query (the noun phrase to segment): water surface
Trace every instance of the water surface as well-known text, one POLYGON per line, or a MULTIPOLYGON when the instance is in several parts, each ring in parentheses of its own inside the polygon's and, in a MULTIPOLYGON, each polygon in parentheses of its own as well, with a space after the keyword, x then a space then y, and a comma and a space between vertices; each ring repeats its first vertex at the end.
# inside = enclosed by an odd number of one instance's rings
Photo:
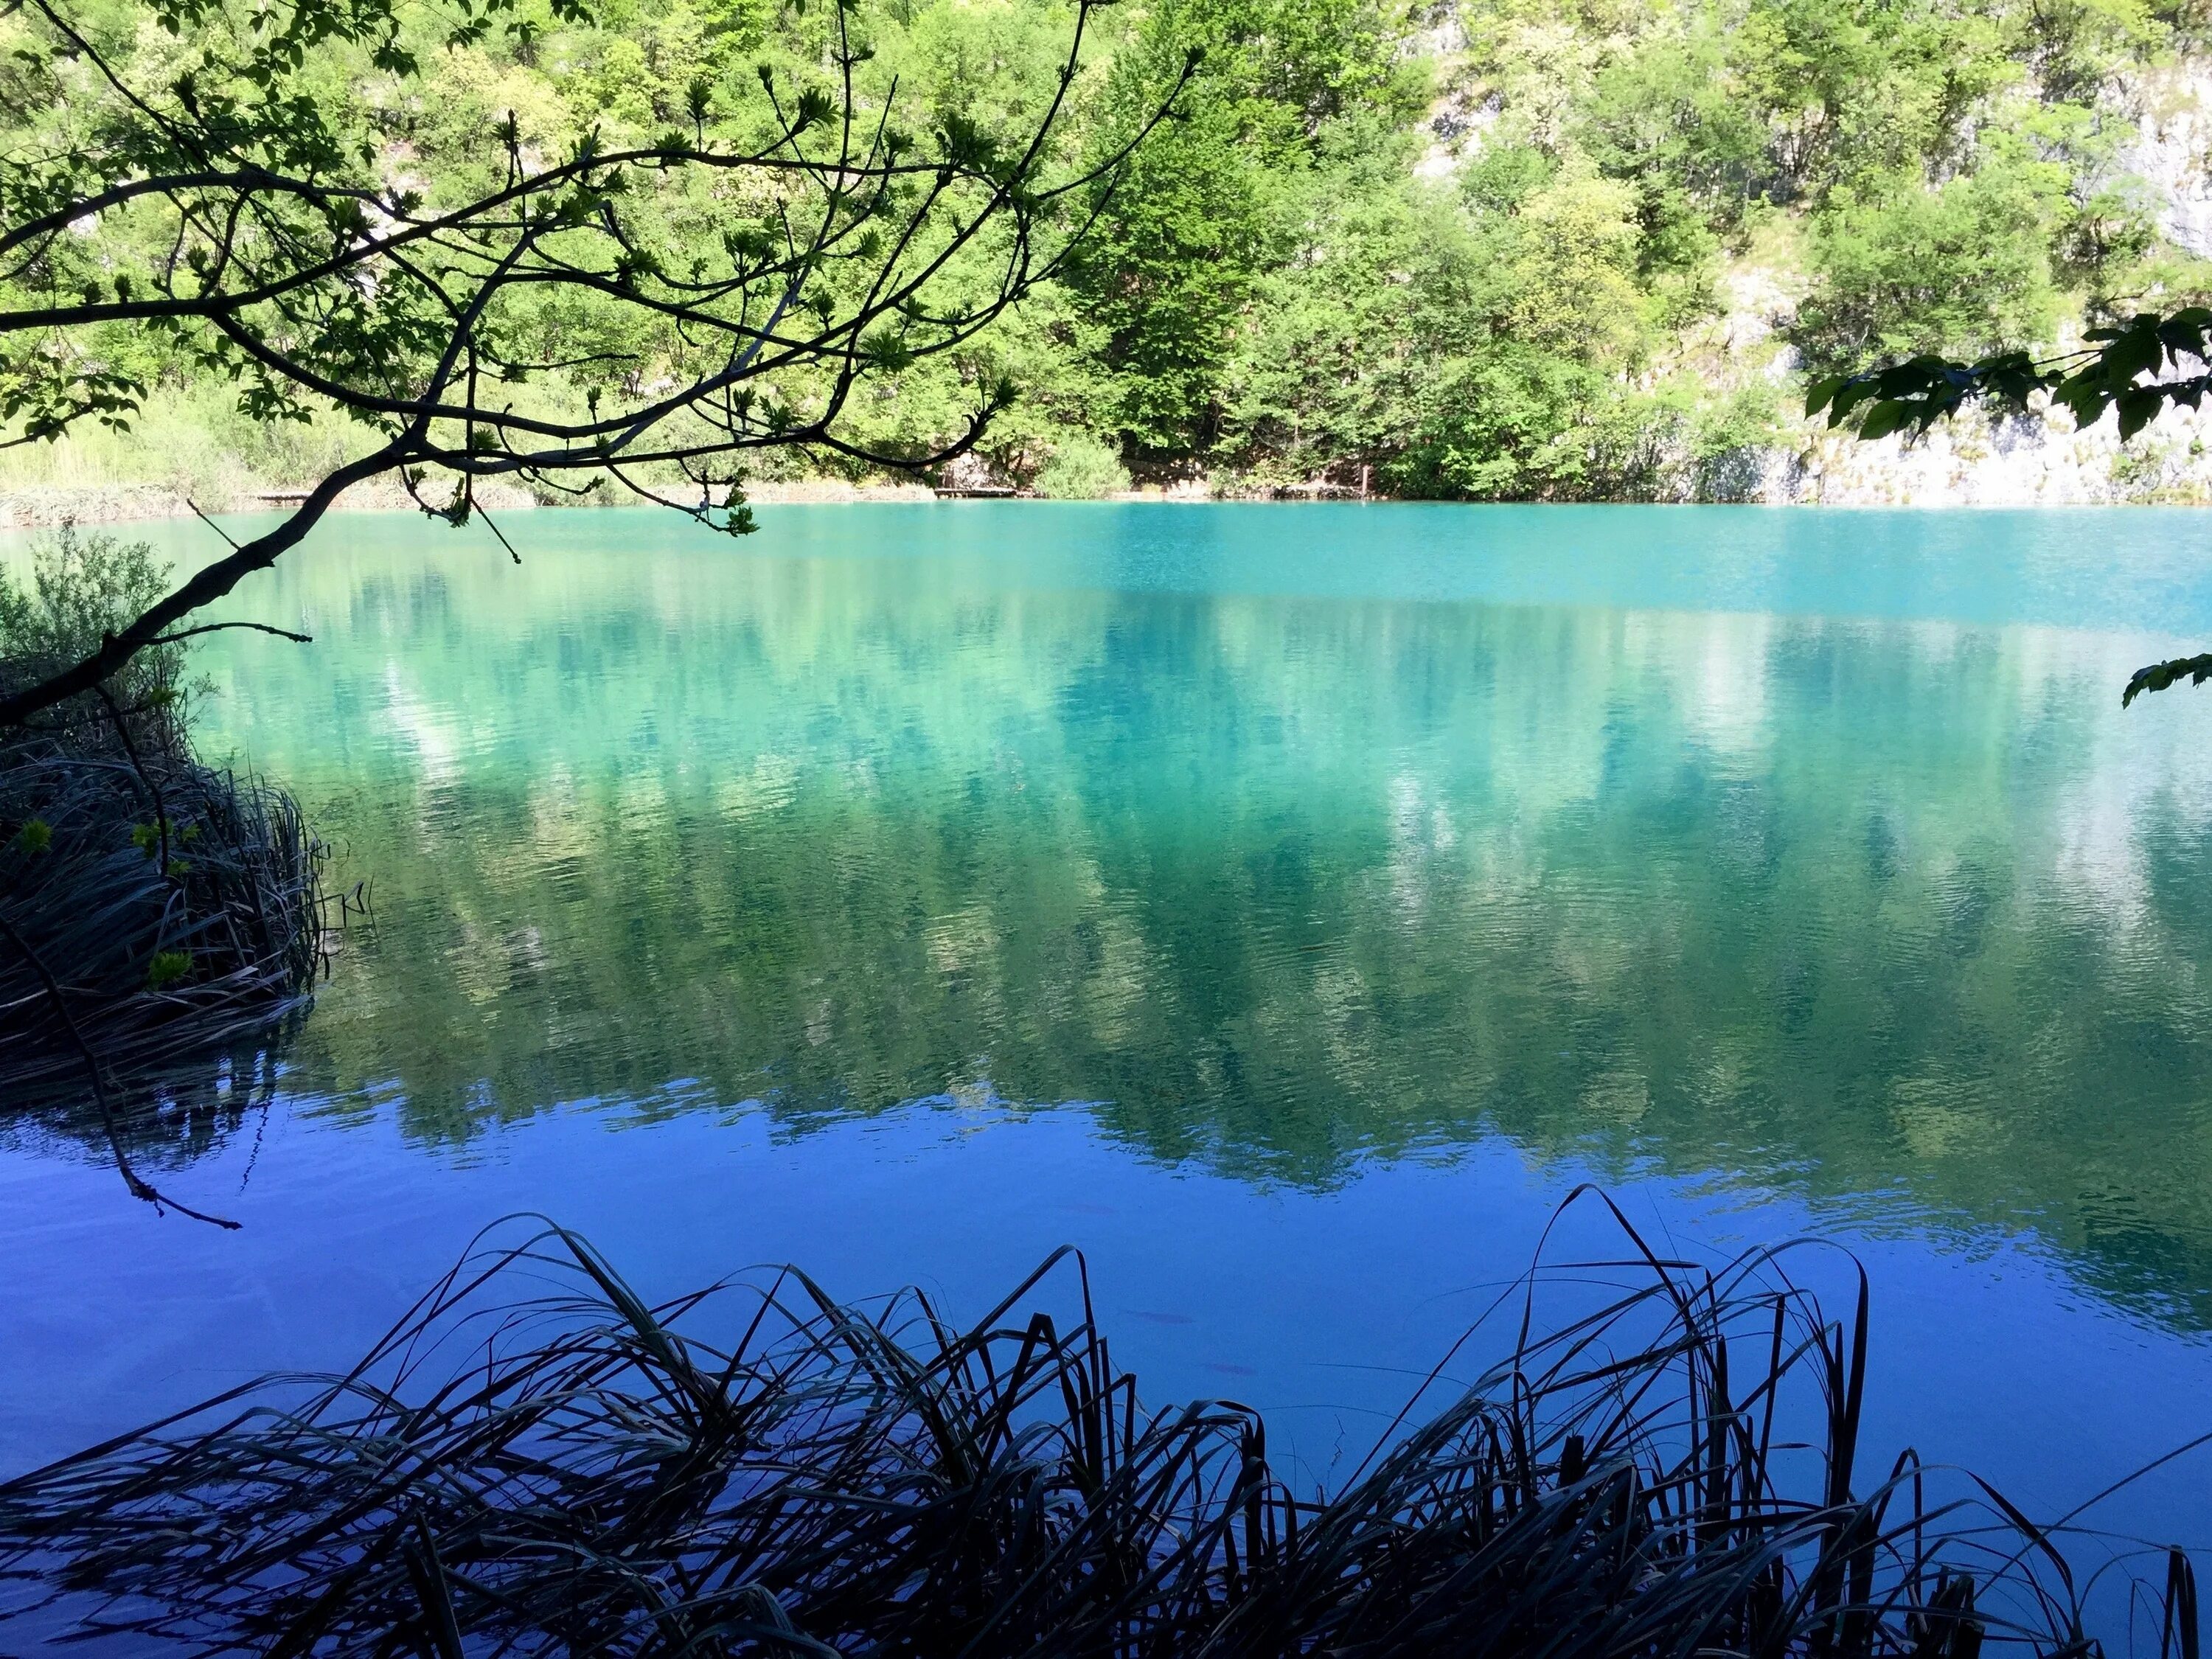
MULTIPOLYGON (((37 1346, 0 1358, 0 1387, 27 1405, 0 1437, 11 1465, 264 1365, 342 1359, 483 1221, 526 1204, 585 1226, 663 1289, 762 1257, 797 1257, 856 1293, 921 1278, 976 1304, 1062 1239, 1090 1248, 1157 1395, 1230 1390, 1306 1417, 1297 1450, 1322 1468, 1524 1256, 1559 1195, 1593 1177, 1681 1248, 1714 1252, 1805 1229, 1837 1236, 1875 1265, 1886 1431, 1989 1466, 2057 1504, 2212 1421, 2212 692, 2117 705, 2130 670, 2212 637, 2212 523, 2186 513, 959 506, 763 509, 760 534, 732 542, 644 513, 535 514, 507 526, 525 556, 399 515, 336 519, 224 612, 307 628, 316 645, 217 635, 206 738, 294 787, 375 907, 291 1048, 266 1111, 218 1088, 153 1127, 179 1194, 247 1223, 223 1237, 131 1206, 65 1133, 20 1131, 0 1158, 0 1234, 37 1346)), ((2177 1525, 2185 1501, 2153 1483, 2131 1513, 2177 1525)))

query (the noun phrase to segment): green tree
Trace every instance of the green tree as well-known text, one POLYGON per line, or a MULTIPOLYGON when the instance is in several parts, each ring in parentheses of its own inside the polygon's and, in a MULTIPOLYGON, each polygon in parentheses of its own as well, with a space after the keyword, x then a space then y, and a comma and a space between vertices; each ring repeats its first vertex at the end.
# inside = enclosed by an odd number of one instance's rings
MULTIPOLYGON (((970 418, 1009 385, 1023 394, 972 441, 1006 477, 1033 481, 1052 455, 1106 441, 1140 473, 1224 471, 1262 483, 1370 471, 1391 489, 1446 495, 1631 495, 1694 489, 1701 434, 1732 427, 1770 362, 1732 358, 1713 327, 1737 276, 1799 302, 1787 340, 1817 373, 1844 373, 1901 356, 2033 347, 2073 325, 2194 297, 2203 270, 2164 241, 2125 161, 2146 71, 2201 44, 2201 25, 2148 0, 1470 0, 1449 17, 1395 0, 1135 0, 1096 13, 1056 0, 888 0, 867 14, 768 0, 593 0, 589 14, 516 0, 457 27, 416 0, 373 0, 398 21, 385 68, 374 17, 316 36, 281 88, 329 130, 325 184, 375 182, 447 211, 503 190, 517 153, 534 176, 588 145, 641 158, 611 198, 632 248, 603 247, 599 270, 734 276, 726 243, 775 240, 803 190, 763 152, 809 88, 840 109, 848 50, 854 110, 913 141, 911 183, 956 133, 986 134, 1008 159, 1052 116, 1035 178, 1090 182, 1037 207, 1018 189, 980 227, 956 212, 907 251, 932 263, 930 314, 990 321, 936 350, 902 311, 848 329, 871 292, 867 259, 823 258, 781 321, 878 337, 840 399, 841 349, 787 358, 747 383, 793 424, 735 459, 651 453, 623 462, 629 480, 690 505, 711 476, 910 465, 969 441, 970 418), (1206 58, 1174 123, 1121 162, 1194 49, 1206 58), (1547 218, 1570 204, 1610 226, 1601 258, 1547 218), (834 404, 836 443, 788 441, 834 404), (1036 281, 1092 216, 1057 281, 1036 281), (1066 40, 1079 23, 1086 46, 1071 79, 1066 40), (1029 281, 1001 280, 1026 248, 1029 281)), ((133 418, 143 456, 94 434, 46 464, 58 476, 94 447, 119 466, 239 474, 291 483, 368 457, 386 435, 313 392, 272 404, 258 392, 265 366, 198 326, 163 331, 114 316, 74 330, 59 356, 21 340, 26 365, 91 364, 145 393, 133 418)), ((480 403, 539 421, 584 427, 591 407, 629 410, 710 358, 709 335, 658 301, 566 277, 511 284, 480 322, 528 372, 480 403)), ((0 21, 0 151, 29 173, 131 114, 33 8, 0 21)), ((81 33, 166 119, 186 72, 204 113, 209 43, 228 63, 248 13, 207 0, 167 32, 160 0, 78 0, 81 33)), ((61 295, 144 272, 176 222, 157 192, 100 216, 98 236, 55 248, 61 295)), ((275 107, 234 76, 239 109, 275 107)), ((803 134, 816 158, 840 121, 803 134)))
POLYGON ((1928 190, 1916 176, 1868 192, 1839 190, 1817 222, 1811 244, 1819 284, 1801 310, 1793 334, 1813 365, 1857 368, 1875 359, 1932 351, 1971 351, 2023 345, 2050 337, 2063 302, 2053 269, 2054 232, 2067 210, 2065 170, 2057 164, 2014 157, 1928 190))
POLYGON ((1102 125, 1106 145, 1143 118, 1147 87, 1187 52, 1202 52, 1209 69, 1170 129, 1138 155, 1105 206, 1099 230, 1071 262, 1068 282, 1096 319, 1112 425, 1140 449, 1171 458, 1206 450, 1222 434, 1226 376, 1263 281, 1297 242, 1302 185, 1323 151, 1319 137, 1339 121, 1381 111, 1403 122, 1419 79, 1390 49, 1404 22, 1391 0, 1164 0, 1146 15, 1131 47, 1116 63, 1102 125))
MULTIPOLYGON (((422 65, 503 35, 518 52, 586 18, 574 0, 464 0, 454 12, 407 0, 293 0, 234 10, 218 0, 168 0, 88 17, 33 0, 11 15, 10 138, 0 170, 0 416, 10 442, 51 441, 86 422, 127 428, 149 391, 141 341, 201 374, 236 382, 240 410, 262 423, 343 417, 362 431, 361 453, 322 477, 289 520, 198 572, 70 665, 0 697, 0 723, 16 722, 84 690, 297 542, 349 484, 391 473, 455 524, 477 513, 477 485, 502 477, 575 490, 607 479, 726 530, 747 529, 738 466, 747 454, 800 447, 910 467, 971 447, 1008 389, 977 384, 963 431, 925 453, 871 454, 842 435, 842 419, 864 379, 957 352, 1055 268, 1092 202, 1162 113, 1159 101, 1087 165, 1059 166, 1054 143, 1091 12, 1078 0, 1056 74, 999 124, 902 100, 843 4, 811 23, 812 52, 717 80, 698 16, 678 8, 600 54, 595 112, 577 123, 543 101, 492 118, 500 78, 460 74, 450 95, 432 96, 422 65), (423 144, 447 160, 425 179, 411 176, 423 144)), ((1166 82, 1170 99, 1193 67, 1188 57, 1166 82)))

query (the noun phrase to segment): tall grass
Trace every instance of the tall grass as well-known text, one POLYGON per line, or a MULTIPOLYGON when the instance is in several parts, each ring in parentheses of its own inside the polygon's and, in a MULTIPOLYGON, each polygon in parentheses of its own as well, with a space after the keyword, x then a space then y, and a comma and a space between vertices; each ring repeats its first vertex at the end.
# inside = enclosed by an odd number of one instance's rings
MULTIPOLYGON (((183 1057, 239 1045, 302 1006, 323 958, 322 854, 291 797, 259 781, 200 764, 191 752, 185 643, 149 648, 94 691, 63 702, 28 727, 0 732, 0 1103, 21 1109, 53 1093, 97 1098, 106 1136, 134 1190, 149 1196, 131 1172, 117 1108, 136 1080, 183 1057)), ((64 531, 39 550, 27 587, 0 577, 0 684, 32 679, 76 659, 161 591, 165 575, 145 547, 64 531)))
MULTIPOLYGON (((15 1581, 12 1635, 172 1638, 203 1650, 328 1654, 1277 1656, 1705 1654, 1969 1659, 1995 1650, 2087 1656, 2079 1583, 2060 1543, 1984 1487, 1905 1461, 1866 1480, 1856 1462, 1866 1372, 1866 1303, 1833 1319, 1768 1250, 1711 1272, 1631 1245, 1614 1261, 1540 1264, 1520 1285, 1520 1333, 1508 1358, 1438 1407, 1424 1389, 1386 1448, 1331 1492, 1297 1495, 1270 1468, 1262 1419, 1228 1401, 1147 1411, 1097 1324, 1082 1260, 1063 1250, 974 1326, 956 1328, 918 1291, 867 1306, 842 1305, 797 1270, 745 1276, 649 1307, 586 1243, 550 1225, 516 1243, 480 1243, 350 1373, 270 1378, 0 1486, 0 1565, 15 1581)), ((2149 1601, 2163 1655, 2197 1659, 2193 1575, 2178 1553, 2149 1601)))
POLYGON ((74 753, 58 745, 29 740, 0 747, 0 1091, 19 1104, 52 1089, 82 1093, 93 1060, 120 1082, 188 1053, 235 1044, 291 1013, 308 997, 321 959, 320 852, 291 797, 259 781, 189 763, 149 760, 138 769, 120 759, 74 753))
POLYGON ((238 411, 234 388, 222 384, 157 389, 126 433, 85 423, 55 442, 0 450, 0 493, 27 489, 88 491, 118 486, 149 486, 172 490, 214 512, 247 504, 258 490, 307 486, 369 448, 374 434, 327 413, 312 422, 256 421, 238 411))

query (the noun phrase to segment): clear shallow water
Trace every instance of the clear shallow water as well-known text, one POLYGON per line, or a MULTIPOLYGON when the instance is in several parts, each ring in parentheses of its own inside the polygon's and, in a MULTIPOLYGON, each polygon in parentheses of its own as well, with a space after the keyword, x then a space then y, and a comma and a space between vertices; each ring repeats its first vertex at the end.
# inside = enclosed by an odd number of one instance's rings
MULTIPOLYGON (((2212 521, 2187 513, 1896 514, 1648 509, 1048 507, 767 508, 762 534, 732 544, 645 514, 536 514, 513 526, 526 560, 404 517, 338 519, 224 612, 309 628, 315 647, 217 635, 206 738, 295 787, 377 906, 293 1047, 270 1110, 204 1099, 153 1131, 179 1195, 246 1222, 231 1236, 146 1213, 65 1133, 26 1127, 0 1152, 0 1237, 16 1341, 0 1346, 0 1465, 16 1468, 266 1367, 348 1359, 487 1220, 528 1206, 586 1229, 653 1289, 672 1290, 754 1260, 795 1258, 854 1295, 918 1279, 977 1309, 1058 1242, 1091 1251, 1119 1343, 1158 1398, 1224 1391, 1281 1410, 1317 1479, 1526 1258, 1559 1197, 1594 1177, 1681 1249, 1714 1252, 1813 1229, 1857 1249, 1876 1272, 1877 1436, 1973 1463, 2054 1508, 2212 1423, 2212 695, 2177 691, 2120 713, 2126 672, 2212 635, 2212 521)), ((2199 1467, 2132 1489, 2113 1519, 2194 1538, 2199 1467)))

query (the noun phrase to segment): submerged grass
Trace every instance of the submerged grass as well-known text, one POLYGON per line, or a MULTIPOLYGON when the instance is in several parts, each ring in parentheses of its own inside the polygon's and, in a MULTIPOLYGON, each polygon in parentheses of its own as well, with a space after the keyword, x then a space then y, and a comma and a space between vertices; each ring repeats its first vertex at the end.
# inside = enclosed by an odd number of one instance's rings
MULTIPOLYGON (((13 1634, 174 1639, 200 1650, 337 1655, 546 1653, 1192 1656, 1716 1654, 1970 1659, 1988 1650, 2087 1656, 2082 1589, 2061 1543, 1979 1484, 1904 1461, 1860 1488, 1855 1461, 1866 1371, 1866 1303, 1832 1320, 1770 1249, 1711 1271, 1647 1251, 1631 1241, 1618 1260, 1539 1264, 1522 1282, 1512 1354, 1437 1409, 1440 1370, 1376 1455, 1331 1492, 1299 1498, 1270 1469, 1261 1417, 1226 1401, 1146 1412, 1096 1323, 1082 1260, 1063 1250, 971 1328, 955 1328, 917 1291, 865 1308, 840 1304, 797 1270, 739 1279, 648 1307, 585 1242, 556 1228, 475 1249, 353 1370, 342 1376, 274 1376, 0 1486, 0 1562, 14 1585, 13 1634)), ((2193 1575, 2177 1553, 2144 1603, 2170 1659, 2197 1659, 2193 1575)))

